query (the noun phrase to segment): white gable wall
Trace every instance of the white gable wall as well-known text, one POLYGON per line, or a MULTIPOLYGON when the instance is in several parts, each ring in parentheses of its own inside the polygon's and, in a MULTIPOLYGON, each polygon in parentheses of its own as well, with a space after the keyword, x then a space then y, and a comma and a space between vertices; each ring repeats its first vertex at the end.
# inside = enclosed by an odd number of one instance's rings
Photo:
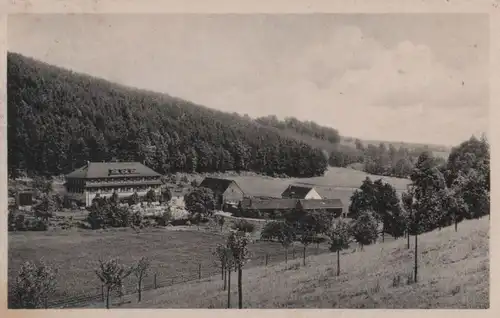
POLYGON ((322 199, 322 198, 315 189, 311 189, 307 194, 305 197, 305 199, 322 199))

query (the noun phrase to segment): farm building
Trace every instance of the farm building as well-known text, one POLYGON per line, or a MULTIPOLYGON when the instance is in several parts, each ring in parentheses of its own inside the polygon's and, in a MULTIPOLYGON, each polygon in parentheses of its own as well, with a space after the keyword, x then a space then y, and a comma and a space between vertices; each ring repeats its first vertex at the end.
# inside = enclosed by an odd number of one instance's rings
POLYGON ((236 181, 228 179, 220 178, 207 177, 200 183, 199 187, 204 187, 212 190, 214 194, 216 203, 216 209, 222 210, 226 210, 225 207, 229 205, 230 206, 237 206, 243 199, 245 195, 243 191, 236 182, 236 181))
POLYGON ((161 175, 142 164, 138 162, 88 162, 86 165, 74 171, 66 176, 66 181, 65 186, 71 198, 78 201, 84 202, 86 206, 90 206, 97 193, 102 197, 110 197, 116 192, 119 197, 127 197, 136 192, 140 196, 144 196, 151 188, 159 194, 161 183, 161 175))
POLYGON ((342 201, 339 199, 309 199, 305 200, 298 200, 298 203, 301 208, 306 211, 311 210, 321 210, 333 214, 335 218, 343 216, 343 211, 344 209, 342 201))
POLYGON ((313 186, 308 186, 290 185, 282 194, 282 198, 295 199, 322 199, 322 198, 313 186))
POLYGON ((336 217, 343 215, 343 205, 341 200, 337 199, 266 199, 244 198, 240 205, 240 209, 253 210, 257 210, 263 213, 270 213, 278 211, 289 211, 295 209, 302 209, 307 211, 316 210, 324 211, 330 213, 336 217))
POLYGON ((241 203, 240 208, 243 209, 248 209, 257 210, 266 213, 277 211, 286 210, 291 210, 297 208, 298 200, 296 199, 278 199, 280 198, 268 199, 245 198, 241 203))

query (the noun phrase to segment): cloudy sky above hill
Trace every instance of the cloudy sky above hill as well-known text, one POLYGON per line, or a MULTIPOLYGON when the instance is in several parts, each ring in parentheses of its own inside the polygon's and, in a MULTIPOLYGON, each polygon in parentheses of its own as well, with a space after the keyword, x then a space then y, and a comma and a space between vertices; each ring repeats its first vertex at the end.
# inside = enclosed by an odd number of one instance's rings
POLYGON ((369 139, 455 144, 475 134, 479 136, 488 129, 489 25, 488 16, 467 14, 404 14, 382 15, 313 14, 309 15, 28 15, 8 16, 8 46, 10 50, 54 64, 108 79, 123 84, 163 92, 221 110, 257 116, 275 114, 279 117, 292 116, 336 128, 343 135, 369 139))

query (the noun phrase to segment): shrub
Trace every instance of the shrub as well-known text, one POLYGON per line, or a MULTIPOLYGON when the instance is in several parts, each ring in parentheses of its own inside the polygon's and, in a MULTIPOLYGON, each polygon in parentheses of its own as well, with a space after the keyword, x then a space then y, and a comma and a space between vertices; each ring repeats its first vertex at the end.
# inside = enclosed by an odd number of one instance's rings
POLYGON ((220 231, 222 232, 223 228, 224 223, 225 225, 225 220, 224 216, 220 215, 215 215, 214 219, 216 224, 216 225, 220 227, 220 231))
POLYGON ((15 216, 15 227, 16 231, 23 231, 27 230, 27 220, 26 220, 24 215, 22 214, 20 214, 15 216))
POLYGON ((255 226, 254 224, 249 222, 246 220, 237 220, 233 223, 232 227, 234 230, 241 231, 246 233, 250 233, 254 232, 255 228, 255 226))
POLYGON ((189 219, 189 215, 191 215, 186 210, 175 208, 171 208, 170 211, 172 220, 185 220, 189 219))
POLYGON ((16 229, 16 211, 11 209, 9 209, 8 212, 8 231, 15 231, 16 229))
POLYGON ((146 201, 150 203, 155 202, 158 200, 156 192, 152 189, 146 193, 146 198, 145 196, 146 201))
POLYGON ((130 214, 130 221, 131 225, 135 226, 139 226, 139 227, 144 225, 144 218, 141 212, 139 211, 135 211, 130 214))
POLYGON ((168 211, 168 210, 164 212, 163 211, 162 215, 156 218, 156 221, 159 226, 165 226, 171 222, 172 216, 171 211, 168 211))
POLYGON ((13 298, 11 304, 15 308, 24 308, 28 309, 43 308, 47 308, 48 299, 55 290, 57 271, 40 260, 38 263, 28 261, 22 265, 13 287, 13 298))
POLYGON ((262 219, 265 217, 264 216, 259 210, 251 209, 235 209, 233 216, 237 217, 241 217, 258 219, 262 219))
POLYGON ((353 220, 352 224, 350 225, 351 233, 352 237, 362 246, 371 244, 371 243, 375 242, 378 236, 378 228, 377 223, 375 219, 369 212, 364 212, 359 215, 357 219, 353 220))
POLYGON ((196 188, 189 193, 185 195, 184 200, 187 211, 194 215, 198 213, 204 216, 208 216, 212 215, 215 207, 215 202, 214 195, 213 191, 207 188, 196 188))
POLYGON ((270 222, 266 223, 261 232, 261 239, 264 240, 273 240, 278 238, 281 232, 282 228, 282 222, 272 221, 274 222, 270 222))
POLYGON ((161 195, 161 202, 167 202, 167 203, 171 201, 172 197, 172 195, 170 189, 167 187, 166 187, 162 190, 161 195))
POLYGON ((27 230, 32 231, 44 231, 48 230, 48 222, 44 220, 40 219, 36 218, 38 219, 35 219, 28 221, 27 230))
POLYGON ((130 206, 138 204, 140 201, 140 200, 139 196, 137 192, 135 192, 128 198, 128 202, 130 206))

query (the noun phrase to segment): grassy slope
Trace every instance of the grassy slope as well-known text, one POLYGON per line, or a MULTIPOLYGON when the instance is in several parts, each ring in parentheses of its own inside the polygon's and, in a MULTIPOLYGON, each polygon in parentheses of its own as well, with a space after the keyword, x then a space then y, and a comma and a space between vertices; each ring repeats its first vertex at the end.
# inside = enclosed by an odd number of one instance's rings
MULTIPOLYGON (((411 285, 406 284, 406 278, 412 270, 413 262, 413 239, 411 249, 407 251, 405 239, 369 246, 360 252, 346 252, 341 257, 341 267, 343 272, 339 277, 335 277, 336 261, 334 254, 327 254, 309 257, 306 267, 299 266, 297 261, 266 267, 251 268, 244 271, 244 306, 248 308, 455 308, 489 308, 489 220, 485 218, 480 220, 465 221, 459 225, 459 230, 456 234, 452 227, 419 236, 419 283, 411 285), (397 276, 401 276, 401 284, 393 287, 393 279, 397 276)), ((219 277, 213 277, 212 280, 145 292, 142 304, 135 303, 135 295, 127 298, 132 301, 126 307, 177 308, 224 308, 226 304, 227 294, 221 290, 221 282, 219 277)), ((233 287, 233 307, 237 306, 236 282, 233 287)))
MULTIPOLYGON (((38 232, 9 232, 8 245, 8 273, 10 282, 15 277, 22 263, 28 260, 37 260, 43 257, 47 262, 56 266, 60 274, 57 284, 56 298, 69 295, 73 296, 90 293, 100 293, 100 285, 94 272, 100 258, 119 257, 120 261, 127 265, 132 265, 135 260, 143 256, 149 257, 152 262, 152 272, 158 273, 158 282, 170 282, 173 276, 177 282, 183 280, 188 276, 192 278, 198 276, 198 264, 202 264, 202 277, 211 276, 219 270, 214 258, 211 253, 217 245, 226 239, 219 234, 199 231, 194 226, 189 229, 183 228, 166 228, 146 229, 138 233, 131 229, 114 229, 106 231, 75 230, 38 232)), ((264 263, 265 255, 270 254, 282 253, 281 244, 272 242, 257 242, 252 245, 253 260, 252 264, 256 266, 264 263)), ((271 261, 277 261, 285 255, 271 256, 271 261)), ((152 285, 152 275, 147 278, 147 285, 152 285)))

